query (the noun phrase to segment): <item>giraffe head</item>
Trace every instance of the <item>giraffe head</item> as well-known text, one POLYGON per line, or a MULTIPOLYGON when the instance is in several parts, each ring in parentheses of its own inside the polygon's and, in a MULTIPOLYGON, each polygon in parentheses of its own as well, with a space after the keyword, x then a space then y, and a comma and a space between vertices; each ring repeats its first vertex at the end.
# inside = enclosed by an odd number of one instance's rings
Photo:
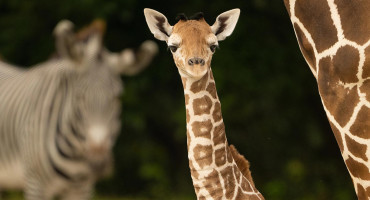
POLYGON ((222 41, 232 33, 235 27, 239 17, 240 11, 239 9, 230 10, 219 15, 216 19, 215 23, 211 26, 204 20, 202 13, 199 13, 189 20, 185 15, 179 15, 179 21, 173 26, 169 25, 167 18, 162 14, 154 10, 146 8, 144 11, 145 18, 150 30, 158 40, 166 41, 168 47, 171 51, 176 65, 179 71, 181 76, 197 80, 203 77, 209 70, 212 57, 218 45, 218 41, 222 41))

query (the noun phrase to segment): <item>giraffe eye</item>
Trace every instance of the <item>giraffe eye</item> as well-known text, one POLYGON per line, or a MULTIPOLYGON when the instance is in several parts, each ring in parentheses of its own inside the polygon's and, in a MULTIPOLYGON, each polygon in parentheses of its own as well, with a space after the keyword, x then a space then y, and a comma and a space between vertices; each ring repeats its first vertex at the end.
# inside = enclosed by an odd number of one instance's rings
POLYGON ((214 53, 216 49, 218 46, 216 45, 210 45, 210 50, 214 53))
POLYGON ((167 47, 172 51, 170 52, 175 53, 178 48, 178 47, 174 45, 171 45, 167 47))

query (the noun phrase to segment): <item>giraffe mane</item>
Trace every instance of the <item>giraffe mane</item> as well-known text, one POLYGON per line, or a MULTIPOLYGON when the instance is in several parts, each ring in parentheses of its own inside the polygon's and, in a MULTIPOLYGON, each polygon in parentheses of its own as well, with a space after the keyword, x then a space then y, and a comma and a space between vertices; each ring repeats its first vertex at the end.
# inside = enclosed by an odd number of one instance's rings
POLYGON ((250 164, 248 160, 242 155, 238 152, 234 145, 229 145, 229 148, 231 152, 232 156, 233 157, 235 161, 237 166, 241 172, 250 182, 253 186, 254 187, 255 187, 253 179, 251 175, 251 172, 249 168, 250 168, 250 164))

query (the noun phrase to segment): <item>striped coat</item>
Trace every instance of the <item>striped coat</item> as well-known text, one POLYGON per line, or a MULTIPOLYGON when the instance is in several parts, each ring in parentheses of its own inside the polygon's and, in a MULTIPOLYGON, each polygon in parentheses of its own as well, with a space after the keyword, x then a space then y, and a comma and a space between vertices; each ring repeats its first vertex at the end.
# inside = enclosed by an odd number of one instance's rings
POLYGON ((63 199, 89 199, 95 182, 100 177, 109 169, 112 159, 111 151, 120 128, 120 98, 122 90, 121 74, 135 74, 148 64, 156 52, 156 46, 150 42, 145 42, 136 55, 131 50, 126 50, 121 53, 112 53, 102 47, 102 22, 95 22, 87 28, 82 38, 72 32, 72 23, 63 20, 55 29, 56 41, 56 46, 59 57, 32 67, 28 70, 22 70, 0 62, 0 189, 24 188, 26 199, 31 200, 51 199, 59 195, 63 199))

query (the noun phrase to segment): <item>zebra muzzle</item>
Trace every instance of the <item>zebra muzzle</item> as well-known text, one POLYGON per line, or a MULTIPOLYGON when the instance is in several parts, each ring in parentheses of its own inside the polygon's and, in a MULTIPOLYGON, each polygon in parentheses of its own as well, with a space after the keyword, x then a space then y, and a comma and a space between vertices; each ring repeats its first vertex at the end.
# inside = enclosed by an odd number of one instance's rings
POLYGON ((105 161, 94 161, 96 162, 91 162, 89 163, 92 170, 94 172, 98 174, 100 174, 104 172, 105 170, 106 165, 107 167, 107 162, 105 161))

